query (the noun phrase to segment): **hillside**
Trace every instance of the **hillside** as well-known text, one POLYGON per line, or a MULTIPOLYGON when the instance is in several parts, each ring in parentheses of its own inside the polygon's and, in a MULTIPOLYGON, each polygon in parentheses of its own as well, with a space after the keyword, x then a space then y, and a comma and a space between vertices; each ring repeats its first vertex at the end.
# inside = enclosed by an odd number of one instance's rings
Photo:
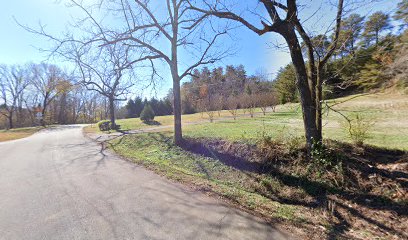
MULTIPOLYGON (((185 144, 182 148, 175 146, 172 141, 172 116, 157 117, 153 125, 144 124, 138 119, 118 120, 122 128, 119 133, 111 132, 112 140, 102 144, 128 159, 169 178, 189 185, 194 188, 223 199, 229 203, 263 217, 272 222, 277 226, 303 239, 371 239, 375 238, 388 239, 406 239, 406 218, 408 195, 407 187, 408 165, 408 95, 380 93, 367 95, 357 95, 336 99, 327 103, 334 108, 324 118, 325 145, 316 147, 311 156, 307 155, 301 137, 303 133, 301 114, 298 104, 286 104, 277 106, 275 112, 269 110, 265 115, 257 108, 253 119, 247 111, 240 110, 237 120, 233 120, 228 111, 215 112, 215 120, 211 123, 208 118, 208 113, 183 115, 185 144), (352 117, 357 112, 372 125, 368 132, 368 137, 363 145, 349 144, 353 142, 348 136, 342 115, 352 117)), ((101 141, 101 133, 88 126, 87 131, 101 141)))

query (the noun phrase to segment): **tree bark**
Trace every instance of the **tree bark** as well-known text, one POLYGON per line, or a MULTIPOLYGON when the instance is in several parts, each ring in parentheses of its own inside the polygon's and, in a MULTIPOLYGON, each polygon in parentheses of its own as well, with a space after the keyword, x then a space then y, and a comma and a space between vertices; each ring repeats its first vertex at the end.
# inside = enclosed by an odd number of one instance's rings
POLYGON ((321 135, 318 130, 316 118, 317 113, 315 103, 313 99, 312 92, 309 85, 309 78, 307 72, 306 65, 304 61, 300 45, 299 45, 296 34, 294 29, 289 29, 285 34, 281 34, 284 36, 287 43, 290 49, 291 58, 295 68, 296 76, 296 84, 299 91, 300 99, 302 110, 302 114, 304 125, 307 148, 311 151, 312 144, 316 141, 321 141, 321 135))
POLYGON ((178 73, 177 76, 173 76, 173 95, 174 100, 173 104, 174 110, 173 112, 174 116, 174 143, 179 146, 182 144, 183 137, 182 136, 181 115, 181 105, 180 86, 180 82, 178 79, 178 73))
POLYGON ((318 134, 317 138, 316 136, 316 141, 320 142, 323 139, 322 134, 322 111, 323 91, 323 87, 322 89, 323 81, 323 68, 320 64, 317 68, 317 83, 315 93, 316 91, 316 97, 315 104, 317 109, 316 110, 316 123, 318 134))
POLYGON ((173 98, 174 112, 173 110, 174 118, 174 144, 181 147, 183 140, 182 134, 181 117, 182 112, 181 107, 180 81, 178 65, 178 34, 179 14, 177 5, 173 0, 173 5, 174 19, 172 25, 172 31, 173 35, 171 39, 171 63, 170 65, 173 83, 173 98))
POLYGON ((111 123, 111 127, 112 129, 116 129, 115 114, 114 98, 111 95, 109 98, 109 114, 111 123))
POLYGON ((9 125, 9 129, 13 129, 14 128, 13 123, 13 110, 11 110, 8 116, 9 125))
POLYGON ((41 114, 42 112, 42 117, 40 121, 41 126, 45 127, 46 125, 45 120, 46 108, 48 104, 47 103, 47 98, 48 100, 47 95, 44 99, 43 104, 43 108, 41 114))

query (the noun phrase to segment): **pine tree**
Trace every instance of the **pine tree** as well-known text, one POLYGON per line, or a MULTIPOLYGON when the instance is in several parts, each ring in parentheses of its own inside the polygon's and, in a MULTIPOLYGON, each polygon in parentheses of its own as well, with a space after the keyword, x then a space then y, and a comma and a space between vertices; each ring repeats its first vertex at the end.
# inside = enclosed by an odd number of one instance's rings
POLYGON ((394 19, 397 20, 403 21, 405 28, 408 24, 408 0, 402 0, 397 6, 397 11, 395 12, 394 19))
POLYGON ((365 41, 369 46, 373 40, 375 41, 375 45, 378 45, 380 37, 380 35, 383 31, 391 29, 390 20, 389 15, 386 14, 380 11, 376 12, 370 16, 368 21, 365 24, 365 28, 363 34, 364 39, 365 37, 365 41))
POLYGON ((352 14, 343 20, 342 24, 339 39, 341 44, 342 42, 343 46, 343 49, 347 51, 346 52, 350 53, 354 53, 355 51, 356 43, 360 36, 363 28, 364 22, 364 17, 363 17, 358 14, 352 14))
POLYGON ((141 113, 140 118, 143 122, 147 123, 153 121, 155 116, 155 113, 152 108, 148 103, 144 108, 142 112, 141 113))

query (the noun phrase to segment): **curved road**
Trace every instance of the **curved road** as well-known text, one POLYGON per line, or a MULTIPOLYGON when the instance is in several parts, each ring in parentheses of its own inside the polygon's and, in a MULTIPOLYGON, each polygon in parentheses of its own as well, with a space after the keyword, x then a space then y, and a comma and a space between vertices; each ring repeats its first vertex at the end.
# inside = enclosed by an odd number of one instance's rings
POLYGON ((84 137, 81 126, 65 126, 42 131, 28 138, 4 143, 0 143, 0 239, 70 239, 247 239, 285 239, 284 235, 258 219, 238 210, 231 208, 216 200, 165 179, 136 165, 121 159, 108 152, 103 152, 98 144, 84 137))

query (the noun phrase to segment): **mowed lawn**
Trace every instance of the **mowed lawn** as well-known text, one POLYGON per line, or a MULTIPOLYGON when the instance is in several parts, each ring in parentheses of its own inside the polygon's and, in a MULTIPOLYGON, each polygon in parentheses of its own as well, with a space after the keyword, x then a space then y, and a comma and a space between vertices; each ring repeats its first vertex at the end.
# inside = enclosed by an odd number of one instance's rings
MULTIPOLYGON (((206 114, 183 115, 183 129, 187 144, 182 148, 174 145, 172 141, 172 132, 173 116, 156 117, 157 125, 146 125, 138 119, 119 120, 118 124, 125 130, 145 129, 144 133, 126 134, 109 142, 108 147, 130 160, 169 178, 192 186, 225 199, 232 203, 270 219, 289 232, 294 231, 300 239, 324 239, 328 236, 363 239, 387 238, 391 234, 396 234, 403 239, 404 218, 399 222, 391 218, 387 210, 368 211, 366 202, 351 201, 346 197, 349 190, 356 196, 371 196, 371 200, 378 199, 380 206, 384 201, 386 208, 396 209, 405 204, 404 197, 395 197, 402 188, 398 182, 391 179, 383 180, 391 185, 383 189, 383 184, 373 183, 368 180, 354 189, 345 190, 343 185, 328 185, 327 179, 311 180, 298 169, 317 169, 310 161, 294 162, 286 162, 282 166, 294 168, 285 175, 280 172, 259 172, 251 170, 249 160, 240 160, 242 156, 252 156, 245 146, 255 146, 265 134, 289 144, 288 140, 297 139, 302 143, 303 129, 302 114, 298 104, 278 105, 275 112, 270 111, 264 116, 259 109, 253 119, 240 109, 240 116, 234 121, 227 110, 215 115, 215 121, 210 123, 206 114), (353 206, 351 210, 343 209, 343 213, 350 217, 349 222, 339 224, 325 209, 321 199, 334 198, 343 206, 353 206), (204 145, 193 145, 197 139, 202 142, 220 144, 217 151, 204 145), (372 184, 373 188, 364 188, 366 183, 372 184), (314 202, 320 207, 307 207, 314 202), (373 211, 378 215, 372 216, 373 211)), ((381 152, 391 149, 408 150, 408 96, 398 95, 376 94, 378 95, 356 96, 329 101, 329 105, 338 104, 333 108, 345 115, 352 115, 358 112, 365 119, 375 122, 366 143, 381 148, 381 152)), ((334 111, 328 111, 324 118, 324 138, 350 142, 343 125, 344 120, 342 116, 334 111)), ((342 176, 347 177, 350 172, 357 172, 357 176, 364 175, 366 170, 356 169, 349 166, 361 166, 350 159, 361 159, 360 150, 356 150, 356 156, 342 162, 349 167, 341 168, 349 173, 342 176)), ((371 159, 365 159, 365 164, 376 165, 371 159)), ((331 169, 328 177, 337 172, 331 169)), ((385 157, 376 155, 374 159, 385 157)), ((389 151, 393 154, 402 154, 397 152, 389 151)))
MULTIPOLYGON (((251 162, 252 157, 256 157, 252 152, 266 135, 285 144, 285 148, 290 149, 291 141, 302 144, 304 134, 301 110, 298 104, 284 104, 276 107, 276 112, 268 111, 264 116, 259 109, 253 119, 241 109, 237 120, 233 119, 227 110, 215 114, 215 120, 212 124, 205 113, 201 114, 183 115, 183 132, 187 140, 184 147, 176 147, 172 142, 173 124, 173 116, 157 117, 155 125, 146 125, 138 119, 127 119, 118 121, 124 131, 142 129, 146 131, 133 134, 126 134, 109 142, 107 146, 122 156, 157 173, 215 195, 252 212, 259 214, 274 222, 289 232, 295 232, 300 239, 325 239, 329 236, 363 239, 387 238, 391 233, 403 238, 402 229, 406 228, 405 219, 402 215, 400 222, 393 219, 387 210, 371 211, 368 203, 348 199, 349 193, 364 198, 368 196, 383 208, 398 209, 405 204, 403 195, 399 195, 403 185, 392 179, 383 180, 389 185, 372 183, 370 179, 360 181, 358 187, 353 187, 357 178, 349 177, 351 173, 361 176, 366 174, 366 167, 356 168, 354 166, 377 166, 374 159, 384 159, 384 155, 376 155, 370 160, 357 148, 352 156, 344 157, 341 163, 332 169, 323 171, 329 177, 315 180, 311 177, 320 166, 310 160, 301 161, 295 157, 302 152, 285 155, 285 150, 276 154, 283 160, 275 165, 270 164, 280 171, 254 171, 250 166, 256 166, 257 162, 251 162), (345 223, 328 214, 324 207, 324 198, 337 199, 340 206, 352 206, 352 210, 341 208, 343 215, 338 215, 340 220, 347 215, 349 220, 345 223), (340 173, 340 183, 330 179, 340 173), (354 179, 352 184, 348 185, 349 179, 354 179), (288 162, 287 156, 295 158, 288 162), (209 146, 201 143, 214 144, 209 146)), ((336 111, 326 111, 324 118, 324 138, 351 142, 346 133, 343 117, 336 110, 347 116, 359 113, 363 118, 375 123, 372 127, 366 144, 377 146, 380 152, 396 159, 404 152, 385 149, 408 150, 408 96, 402 95, 376 94, 377 95, 355 96, 330 101, 336 111)), ((404 165, 397 160, 388 167, 393 168, 399 164, 404 165)), ((371 171, 383 172, 375 167, 371 171)), ((278 151, 282 151, 280 145, 276 145, 278 151)), ((351 144, 346 150, 353 149, 351 144)))
POLYGON ((14 140, 24 138, 30 136, 35 133, 39 131, 42 128, 35 127, 31 127, 33 128, 20 128, 8 130, 0 130, 0 142, 14 140))
MULTIPOLYGON (((213 138, 224 139, 234 141, 256 141, 262 134, 266 134, 276 137, 286 137, 303 136, 304 132, 301 110, 298 104, 277 105, 275 113, 269 109, 265 116, 257 108, 254 118, 249 117, 248 112, 244 113, 243 110, 239 110, 239 117, 234 121, 231 115, 228 111, 221 111, 220 116, 215 112, 215 122, 210 124, 207 113, 200 113, 182 116, 184 135, 188 137, 213 138)), ((394 149, 408 150, 408 96, 396 94, 373 94, 362 96, 353 96, 329 101, 329 105, 337 104, 333 108, 345 115, 350 116, 358 113, 366 119, 374 123, 369 132, 369 136, 365 143, 372 145, 394 149)), ((323 121, 324 128, 324 137, 330 139, 351 142, 346 130, 344 117, 332 110, 325 109, 325 113, 323 121)), ((149 125, 145 124, 139 119, 130 119, 118 120, 122 130, 148 129, 152 131, 157 128, 157 131, 166 132, 172 132, 173 116, 160 116, 155 118, 159 125, 149 125)))

